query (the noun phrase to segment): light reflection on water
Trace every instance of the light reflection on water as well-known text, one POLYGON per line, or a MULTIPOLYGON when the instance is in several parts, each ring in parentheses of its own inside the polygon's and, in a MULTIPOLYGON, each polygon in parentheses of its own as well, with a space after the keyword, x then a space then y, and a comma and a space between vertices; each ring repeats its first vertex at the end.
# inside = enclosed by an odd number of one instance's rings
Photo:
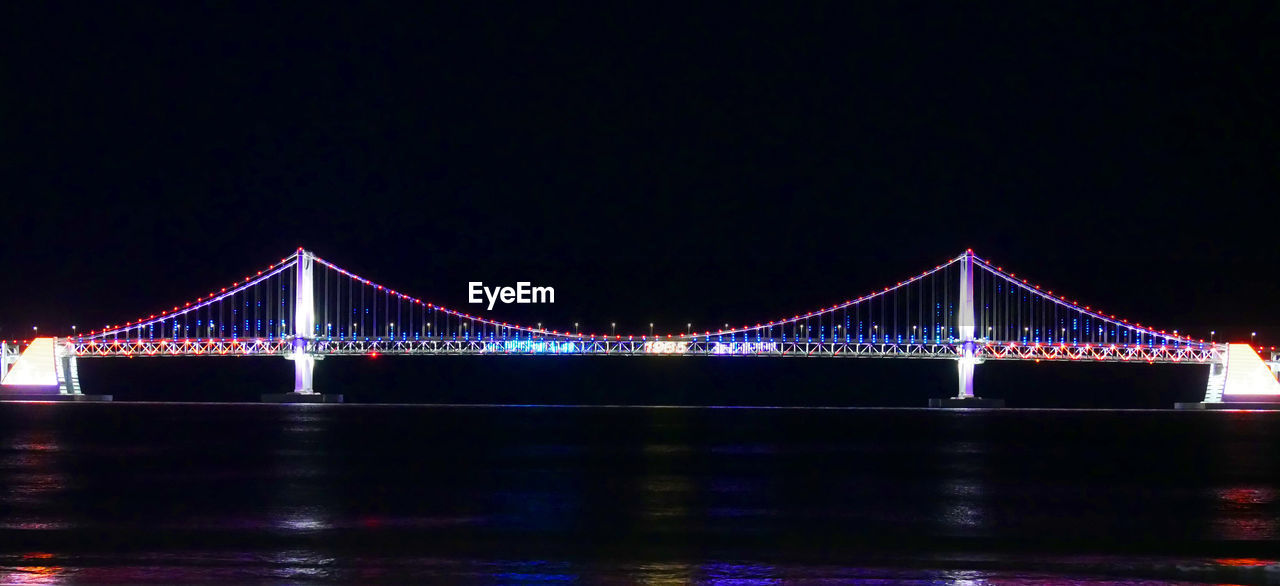
MULTIPOLYGON (((3 505, 0 509, 0 529, 35 530, 64 530, 75 526, 64 513, 65 509, 61 506, 72 486, 72 480, 65 471, 64 461, 67 456, 60 441, 61 426, 56 412, 48 412, 33 421, 34 425, 6 430, 0 453, 0 489, 3 495, 3 505)), ((48 575, 42 571, 34 573, 36 577, 48 575)))
POLYGON ((573 568, 567 563, 538 560, 534 561, 500 562, 491 564, 494 571, 491 576, 501 583, 522 584, 537 584, 577 582, 580 577, 569 571, 573 568))
POLYGON ((1225 550, 1200 558, 1134 562, 1129 558, 1057 561, 1054 573, 1030 574, 1045 558, 1011 553, 1000 548, 1047 543, 1063 527, 1087 538, 1157 535, 1163 527, 1183 528, 1190 537, 1266 546, 1280 539, 1277 479, 1269 428, 1248 426, 1196 431, 1162 423, 1153 430, 1164 443, 1197 432, 1166 465, 1126 427, 1076 414, 1027 415, 1050 418, 1009 431, 1010 417, 841 412, 824 423, 802 412, 714 414, 725 421, 699 419, 690 413, 554 412, 508 409, 449 411, 310 409, 201 410, 197 405, 135 416, 125 404, 103 408, 110 420, 64 422, 50 416, 16 417, 0 429, 0 529, 12 544, 33 536, 54 544, 46 557, 23 558, 11 550, 0 562, 0 583, 247 581, 587 583, 726 584, 915 582, 923 584, 1126 583, 1107 574, 1263 583, 1280 574, 1276 561, 1256 552, 1225 550), (86 529, 141 545, 117 559, 98 551, 64 553, 56 544, 80 543, 86 529), (980 561, 940 559, 927 547, 915 549, 918 537, 990 550, 980 561), (1125 465, 1094 476, 1100 448, 1125 465), (184 547, 217 542, 207 549, 169 550, 169 535, 187 536, 184 547), (887 559, 858 557, 864 546, 888 548, 887 559), (823 563, 794 560, 831 547, 823 563), (1213 463, 1183 475, 1183 460, 1213 463))
POLYGON ((311 511, 307 510, 295 510, 282 514, 279 527, 293 531, 315 531, 329 528, 331 526, 327 522, 319 518, 308 515, 311 511))
POLYGON ((1194 584, 1213 582, 1275 584, 1280 565, 1275 559, 1241 558, 1190 560, 1155 558, 985 558, 988 569, 952 569, 942 560, 919 559, 906 565, 889 563, 862 565, 767 563, 738 560, 679 562, 572 561, 553 559, 528 559, 377 556, 343 556, 306 548, 286 548, 267 554, 247 555, 182 552, 147 556, 125 564, 106 557, 59 555, 41 552, 0 558, 0 584, 127 583, 179 583, 195 581, 238 583, 271 580, 329 583, 497 583, 506 584, 599 583, 745 585, 792 584, 889 584, 1013 585, 1054 584, 1102 586, 1148 584, 1194 584))
POLYGON ((977 439, 958 439, 942 443, 934 452, 940 477, 936 485, 936 497, 940 505, 936 518, 940 533, 948 535, 985 535, 989 533, 991 521, 986 501, 987 497, 983 478, 989 466, 986 458, 997 448, 987 441, 981 419, 961 414, 945 421, 955 432, 957 438, 977 436, 977 439))
POLYGON ((1280 518, 1277 514, 1275 504, 1277 491, 1271 487, 1238 486, 1229 488, 1216 489, 1212 492, 1218 501, 1217 514, 1213 520, 1213 530, 1215 535, 1221 538, 1233 540, 1275 540, 1280 538, 1280 518))
POLYGON ((781 583, 774 566, 748 563, 715 563, 701 566, 697 574, 698 580, 708 584, 723 585, 737 585, 748 586, 777 584, 781 583))
POLYGON ((687 516, 690 511, 690 503, 695 487, 691 480, 685 476, 669 474, 654 474, 645 477, 641 482, 641 491, 643 495, 643 502, 641 513, 644 517, 651 519, 677 519, 687 516))
MULTIPOLYGON (((271 526, 279 530, 296 533, 310 533, 331 528, 331 492, 322 488, 330 471, 330 464, 324 452, 333 415, 323 410, 304 408, 284 411, 280 427, 281 431, 273 450, 272 498, 267 508, 271 518, 271 526)), ((293 556, 298 552, 289 552, 281 555, 293 556)))
POLYGON ((42 584, 62 584, 69 573, 65 568, 53 564, 54 554, 46 552, 30 552, 21 554, 19 562, 25 565, 10 567, 0 567, 0 583, 7 584, 31 585, 42 584))
POLYGON ((287 550, 275 553, 269 560, 269 564, 273 567, 271 573, 273 577, 292 580, 299 579, 331 578, 332 568, 336 561, 334 557, 320 554, 305 550, 287 550))

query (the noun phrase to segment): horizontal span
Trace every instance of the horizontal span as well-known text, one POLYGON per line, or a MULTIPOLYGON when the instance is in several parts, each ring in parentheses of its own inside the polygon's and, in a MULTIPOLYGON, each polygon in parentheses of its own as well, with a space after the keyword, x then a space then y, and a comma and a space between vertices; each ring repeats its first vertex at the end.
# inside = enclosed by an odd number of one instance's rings
MULTIPOLYGON (((407 340, 373 339, 364 340, 316 339, 295 342, 292 338, 260 338, 256 339, 74 340, 60 341, 78 357, 288 356, 298 351, 320 355, 340 356, 411 355, 563 355, 817 357, 844 357, 956 359, 963 353, 961 343, 872 343, 819 341, 755 342, 618 340, 503 340, 451 339, 407 340)), ((982 360, 1025 360, 1209 364, 1222 361, 1224 348, 1219 345, 1172 346, 1063 344, 1000 344, 979 342, 975 346, 975 357, 982 360)))

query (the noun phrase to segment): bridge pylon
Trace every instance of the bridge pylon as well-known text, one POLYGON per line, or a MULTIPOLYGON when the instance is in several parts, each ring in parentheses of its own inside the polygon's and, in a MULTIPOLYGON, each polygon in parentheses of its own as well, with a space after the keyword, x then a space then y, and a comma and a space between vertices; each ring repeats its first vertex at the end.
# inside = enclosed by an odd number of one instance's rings
POLYGON ((315 362, 324 358, 314 352, 316 331, 315 316, 314 269, 315 256, 312 252, 299 248, 295 256, 296 274, 294 290, 293 338, 291 352, 285 357, 294 362, 295 384, 294 392, 265 394, 261 397, 264 402, 279 403, 341 403, 344 397, 339 394, 324 394, 315 392, 313 386, 315 362))
POLYGON ((960 260, 960 275, 957 326, 959 353, 957 360, 958 374, 958 393, 954 398, 936 399, 929 399, 929 407, 966 408, 996 408, 1004 406, 1004 401, 999 399, 985 399, 975 396, 973 390, 973 380, 976 365, 981 362, 976 356, 978 343, 975 337, 976 324, 974 306, 974 252, 969 248, 960 260))

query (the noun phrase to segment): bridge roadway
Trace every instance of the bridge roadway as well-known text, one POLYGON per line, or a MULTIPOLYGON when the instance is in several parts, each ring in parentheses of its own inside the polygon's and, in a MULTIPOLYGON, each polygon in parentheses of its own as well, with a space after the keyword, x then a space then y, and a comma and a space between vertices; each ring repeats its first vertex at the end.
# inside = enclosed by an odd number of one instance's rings
MULTIPOLYGON (((611 339, 580 337, 517 339, 490 338, 400 339, 379 338, 357 339, 319 338, 306 340, 304 353, 320 356, 429 355, 549 355, 793 357, 957 359, 964 355, 964 343, 959 341, 935 343, 902 342, 898 343, 818 340, 798 341, 730 341, 701 336, 694 338, 643 339, 611 339)), ((1222 363, 1226 344, 1146 345, 1000 342, 976 340, 973 357, 979 360, 1072 361, 1178 364, 1222 363)), ((290 356, 298 352, 293 337, 257 338, 91 340, 63 338, 57 342, 76 357, 290 356)))

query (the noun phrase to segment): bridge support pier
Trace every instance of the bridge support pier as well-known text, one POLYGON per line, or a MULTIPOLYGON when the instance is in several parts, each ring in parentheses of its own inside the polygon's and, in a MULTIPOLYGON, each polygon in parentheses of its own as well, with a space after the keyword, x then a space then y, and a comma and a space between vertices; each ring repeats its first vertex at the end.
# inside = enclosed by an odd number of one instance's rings
POLYGON ((958 381, 958 394, 954 397, 929 399, 928 406, 935 408, 1003 408, 1006 402, 1002 399, 991 399, 976 397, 973 392, 973 382, 976 366, 981 360, 975 357, 976 342, 969 341, 962 344, 962 356, 957 359, 958 381))
POLYGON ((339 394, 305 393, 291 393, 281 393, 263 394, 261 397, 261 402, 266 403, 319 403, 338 404, 343 403, 343 395, 339 394))
POLYGON ((294 362, 295 372, 295 386, 294 393, 303 394, 314 394, 313 383, 313 376, 316 357, 310 354, 303 352, 298 352, 290 358, 294 362))
POLYGON ((271 403, 343 403, 343 394, 326 394, 314 392, 312 385, 315 362, 324 358, 323 357, 296 349, 300 345, 295 341, 295 353, 287 358, 294 362, 295 376, 295 388, 293 392, 283 393, 264 394, 261 398, 262 402, 271 403))
POLYGON ((981 362, 977 357, 977 342, 975 338, 976 323, 974 310, 973 263, 974 254, 970 248, 961 261, 957 330, 960 337, 960 355, 957 359, 958 375, 958 394, 953 398, 929 399, 928 407, 949 408, 997 408, 1005 406, 1002 399, 985 399, 975 396, 973 390, 973 381, 975 366, 981 362))
POLYGON ((977 362, 973 355, 972 341, 964 344, 964 354, 961 358, 957 360, 959 388, 958 392, 957 399, 975 399, 973 391, 973 382, 975 367, 977 362))
POLYGON ((343 403, 342 394, 326 394, 316 393, 313 388, 313 378, 315 362, 324 358, 313 353, 316 333, 315 318, 314 279, 313 275, 314 255, 309 251, 299 249, 296 256, 296 273, 293 352, 287 358, 294 362, 295 378, 295 388, 293 392, 264 394, 261 398, 262 402, 273 403, 343 403))

